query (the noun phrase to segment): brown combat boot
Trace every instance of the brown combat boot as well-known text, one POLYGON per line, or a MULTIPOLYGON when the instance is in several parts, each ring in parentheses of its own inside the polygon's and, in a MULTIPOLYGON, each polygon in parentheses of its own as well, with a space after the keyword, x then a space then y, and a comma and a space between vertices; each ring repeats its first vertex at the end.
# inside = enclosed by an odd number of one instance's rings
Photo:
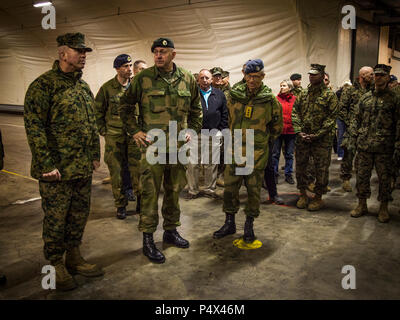
POLYGON ((368 214, 367 201, 366 199, 359 199, 359 202, 357 207, 351 211, 350 215, 355 218, 360 217, 363 215, 368 214))
POLYGON ((60 260, 52 261, 51 264, 55 267, 56 275, 56 288, 57 290, 66 291, 72 290, 78 287, 75 281, 71 275, 67 270, 64 264, 62 259, 58 259, 60 260))
POLYGON ((320 195, 315 195, 315 196, 311 201, 308 206, 308 211, 317 211, 321 209, 323 205, 322 196, 320 195))
POLYGON ((308 199, 307 195, 305 190, 300 190, 301 195, 300 196, 296 204, 297 208, 301 209, 305 209, 307 207, 308 199))
POLYGON ((389 221, 390 217, 388 211, 388 202, 381 202, 380 207, 378 214, 378 221, 382 223, 385 223, 389 221))
POLYGON ((350 180, 343 180, 342 187, 345 192, 352 192, 352 187, 350 183, 350 180))
POLYGON ((66 256, 66 266, 68 270, 71 274, 79 274, 88 277, 95 277, 104 275, 103 269, 94 264, 90 264, 84 260, 80 253, 79 247, 75 247, 67 251, 66 256))

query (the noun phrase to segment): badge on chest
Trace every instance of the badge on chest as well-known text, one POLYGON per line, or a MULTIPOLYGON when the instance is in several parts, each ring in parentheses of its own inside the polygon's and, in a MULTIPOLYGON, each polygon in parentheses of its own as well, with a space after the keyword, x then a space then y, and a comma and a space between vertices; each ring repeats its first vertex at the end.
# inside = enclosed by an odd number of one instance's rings
POLYGON ((246 106, 245 111, 245 117, 249 119, 252 117, 253 110, 253 106, 246 106))

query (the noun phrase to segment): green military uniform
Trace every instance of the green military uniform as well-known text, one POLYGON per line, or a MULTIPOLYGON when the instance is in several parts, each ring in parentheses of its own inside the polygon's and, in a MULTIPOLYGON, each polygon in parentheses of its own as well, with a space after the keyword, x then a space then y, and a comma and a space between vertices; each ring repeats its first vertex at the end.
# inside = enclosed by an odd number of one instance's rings
POLYGON ((233 135, 233 130, 238 129, 243 131, 242 140, 242 149, 246 150, 246 129, 254 129, 254 170, 248 175, 235 175, 236 164, 227 164, 224 173, 225 188, 224 193, 223 211, 228 214, 236 214, 239 209, 239 190, 244 180, 247 189, 248 199, 245 209, 245 214, 250 217, 255 218, 259 216, 260 198, 260 193, 264 174, 264 170, 267 164, 269 152, 269 140, 274 139, 281 134, 283 127, 283 118, 281 105, 272 93, 271 89, 262 84, 258 91, 252 96, 247 89, 247 83, 235 85, 235 88, 231 90, 228 98, 227 105, 229 113, 229 127, 233 135))
POLYGON ((3 146, 1 130, 0 131, 0 170, 2 170, 4 166, 4 150, 3 146))
MULTIPOLYGON (((190 128, 198 132, 202 125, 202 109, 197 84, 192 74, 174 64, 172 73, 163 73, 155 66, 145 69, 135 77, 131 85, 120 100, 120 115, 129 135, 132 136, 140 131, 147 132, 152 129, 161 129, 166 135, 167 148, 158 150, 159 154, 168 153, 169 148, 168 143, 169 121, 176 121, 178 133, 181 129, 190 128), (139 117, 137 121, 134 113, 136 102, 139 106, 139 117)), ((152 233, 156 230, 158 223, 158 198, 162 179, 163 179, 164 197, 162 208, 162 213, 164 220, 163 226, 165 230, 174 230, 180 223, 179 194, 186 184, 186 175, 184 166, 180 164, 150 164, 146 158, 146 148, 141 147, 140 174, 141 212, 140 211, 139 231, 146 233, 152 233)))
POLYGON ((344 148, 344 156, 342 161, 340 170, 341 170, 340 176, 342 180, 350 180, 352 175, 353 160, 355 155, 352 149, 348 150, 347 146, 349 134, 351 119, 354 115, 356 106, 362 95, 371 90, 371 86, 367 86, 366 88, 362 88, 359 82, 355 82, 353 86, 343 90, 340 100, 339 105, 339 109, 338 118, 344 122, 346 127, 346 131, 347 131, 344 135, 344 143, 341 144, 344 148))
POLYGON ((295 133, 302 132, 315 135, 315 139, 311 142, 302 141, 299 136, 296 139, 296 176, 298 189, 305 190, 308 184, 307 169, 310 156, 312 156, 314 161, 316 183, 314 191, 319 197, 326 192, 329 180, 329 169, 331 158, 331 154, 332 144, 338 106, 336 94, 326 87, 324 83, 314 87, 309 85, 307 89, 302 91, 295 101, 292 112, 292 121, 295 133))
POLYGON ((296 96, 296 98, 299 97, 300 93, 304 90, 301 86, 299 87, 293 87, 290 91, 292 94, 296 96))
POLYGON ((236 83, 232 86, 231 90, 234 89, 236 89, 237 86, 247 83, 246 82, 244 78, 242 80, 236 83))
POLYGON ((90 208, 90 195, 94 160, 100 161, 100 144, 93 107, 93 95, 87 83, 81 79, 82 71, 65 73, 60 69, 59 61, 55 61, 51 70, 43 74, 31 83, 25 96, 24 113, 24 120, 28 141, 32 154, 31 176, 39 180, 39 187, 42 200, 42 205, 45 215, 43 225, 44 252, 47 259, 51 261, 61 259, 65 250, 80 245, 90 208), (61 181, 51 182, 43 180, 42 175, 58 168, 61 175, 61 181))
POLYGON ((371 196, 370 183, 371 171, 375 165, 379 180, 379 189, 378 200, 381 202, 387 202, 392 200, 391 193, 391 180, 395 169, 399 164, 396 159, 396 155, 400 155, 400 98, 392 91, 386 87, 382 92, 378 92, 374 89, 368 92, 361 97, 356 107, 355 115, 351 122, 350 133, 351 135, 350 142, 352 146, 357 146, 356 165, 357 183, 356 181, 357 195, 358 199, 367 199, 371 196))
POLYGON ((116 208, 127 207, 128 201, 124 191, 121 172, 123 162, 128 161, 133 190, 137 196, 139 193, 139 163, 141 155, 140 151, 138 147, 131 137, 128 137, 123 128, 123 124, 119 114, 120 97, 123 95, 127 88, 123 87, 116 77, 106 82, 99 90, 96 96, 94 106, 99 133, 105 137, 105 149, 104 160, 108 166, 110 172, 112 183, 112 190, 116 208))

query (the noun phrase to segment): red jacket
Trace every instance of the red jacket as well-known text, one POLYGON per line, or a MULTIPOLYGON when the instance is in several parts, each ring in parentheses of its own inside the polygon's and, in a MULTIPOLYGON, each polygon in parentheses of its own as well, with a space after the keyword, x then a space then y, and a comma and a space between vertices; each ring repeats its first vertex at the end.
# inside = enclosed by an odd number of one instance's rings
POLYGON ((283 111, 283 129, 282 134, 295 134, 292 123, 292 110, 294 102, 295 102, 296 96, 289 92, 290 93, 284 93, 286 94, 279 93, 277 97, 278 101, 281 103, 283 111))

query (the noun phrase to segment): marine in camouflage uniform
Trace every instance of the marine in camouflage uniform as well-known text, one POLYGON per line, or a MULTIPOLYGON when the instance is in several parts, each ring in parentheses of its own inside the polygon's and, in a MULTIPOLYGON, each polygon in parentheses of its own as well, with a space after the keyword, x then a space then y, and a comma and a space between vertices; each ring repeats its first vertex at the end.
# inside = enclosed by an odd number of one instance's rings
POLYGON ((161 263, 165 262, 165 257, 154 245, 153 234, 156 230, 158 223, 158 200, 161 183, 163 179, 164 195, 162 209, 164 234, 163 238, 164 242, 173 244, 184 249, 189 246, 189 242, 181 237, 176 229, 180 224, 179 194, 186 184, 186 177, 185 168, 181 163, 171 164, 168 152, 172 146, 168 145, 169 121, 176 121, 178 133, 183 129, 190 128, 199 133, 202 125, 202 111, 199 92, 196 81, 191 73, 175 65, 172 61, 176 54, 172 40, 165 38, 156 39, 151 47, 155 62, 154 66, 144 70, 135 77, 132 84, 121 98, 120 114, 128 134, 134 138, 137 143, 141 144, 140 177, 141 207, 139 226, 139 231, 143 232, 143 252, 151 261, 161 263), (161 129, 166 135, 166 140, 160 138, 159 141, 165 141, 166 148, 159 148, 158 152, 159 156, 166 155, 167 164, 150 164, 146 159, 147 132, 152 129, 161 129), (138 122, 134 116, 134 107, 137 102, 139 106, 139 117, 138 122))
POLYGON ((231 90, 227 103, 229 114, 229 127, 233 136, 234 130, 242 130, 242 154, 245 155, 246 145, 246 129, 250 129, 254 130, 254 166, 250 174, 246 175, 238 175, 235 171, 238 167, 245 166, 238 164, 226 164, 224 175, 225 185, 223 203, 223 210, 226 215, 225 223, 218 231, 214 232, 214 238, 221 238, 225 236, 236 232, 235 215, 238 212, 240 203, 239 198, 239 191, 243 181, 247 189, 248 199, 244 211, 246 215, 243 240, 251 244, 255 239, 253 224, 254 218, 258 217, 260 213, 260 193, 264 174, 264 170, 268 161, 269 151, 269 141, 274 140, 281 134, 283 127, 283 122, 282 107, 276 98, 272 93, 271 89, 264 85, 262 81, 265 75, 263 70, 264 66, 260 59, 248 61, 245 71, 246 75, 246 84, 239 85, 231 90))
POLYGON ((112 182, 112 190, 117 211, 117 217, 120 219, 126 219, 126 208, 128 201, 123 184, 122 172, 124 163, 128 161, 133 190, 137 197, 139 194, 139 163, 141 155, 140 150, 132 138, 128 136, 123 128, 123 124, 119 114, 119 110, 120 98, 130 85, 130 78, 132 75, 132 60, 129 55, 123 54, 115 58, 114 65, 118 74, 112 79, 106 82, 99 90, 96 96, 94 106, 99 133, 105 137, 105 148, 104 159, 109 169, 112 182))
POLYGON ((213 81, 212 85, 213 87, 221 90, 225 95, 228 100, 229 93, 231 89, 229 82, 225 83, 224 78, 229 77, 229 72, 225 71, 220 67, 213 67, 210 71, 213 77, 213 81))
POLYGON ((355 113, 355 108, 362 95, 371 90, 373 83, 373 69, 370 67, 364 67, 360 69, 359 76, 360 81, 356 81, 353 86, 343 90, 340 100, 338 118, 344 122, 346 127, 346 130, 342 144, 344 150, 344 154, 340 169, 340 177, 343 181, 342 188, 347 192, 351 192, 352 188, 350 182, 352 175, 353 161, 355 154, 347 148, 351 119, 355 113))
POLYGON ((359 200, 359 204, 351 213, 351 217, 359 217, 368 213, 367 200, 371 196, 370 184, 371 172, 374 166, 378 176, 379 186, 378 201, 380 201, 380 206, 378 216, 379 222, 388 222, 390 217, 388 211, 388 202, 393 200, 391 196, 392 190, 391 183, 394 170, 400 166, 400 98, 393 91, 388 88, 389 76, 391 67, 383 64, 379 64, 374 67, 375 81, 375 85, 374 89, 368 92, 361 97, 356 107, 356 112, 354 118, 352 119, 350 133, 351 135, 349 147, 357 150, 356 159, 356 180, 357 196, 359 200))
POLYGON ((104 273, 97 265, 88 264, 81 256, 79 250, 90 209, 90 199, 93 168, 99 166, 100 154, 100 144, 93 107, 93 95, 87 83, 81 79, 87 51, 92 50, 84 45, 84 35, 79 33, 73 34, 69 33, 58 37, 59 54, 60 60, 55 61, 51 70, 43 74, 31 83, 26 93, 24 107, 24 119, 28 142, 32 153, 31 176, 39 180, 39 188, 42 199, 42 207, 44 211, 43 231, 44 249, 45 258, 55 266, 56 274, 57 288, 68 290, 75 288, 76 284, 71 275, 77 273, 87 276, 98 276, 104 273), (66 257, 65 266, 63 260, 63 255, 66 250, 66 257))
POLYGON ((296 172, 297 186, 301 194, 296 206, 301 209, 307 208, 311 211, 318 211, 322 206, 322 195, 326 193, 329 180, 329 169, 331 158, 332 143, 338 108, 338 103, 336 94, 326 87, 323 81, 325 71, 325 66, 317 64, 311 64, 310 77, 310 84, 307 89, 300 93, 294 104, 292 112, 292 121, 294 130, 297 134, 296 139, 296 172), (308 204, 308 198, 306 194, 306 188, 308 183, 307 172, 307 168, 310 156, 312 156, 314 161, 316 182, 314 191, 315 195, 314 199, 308 204))

